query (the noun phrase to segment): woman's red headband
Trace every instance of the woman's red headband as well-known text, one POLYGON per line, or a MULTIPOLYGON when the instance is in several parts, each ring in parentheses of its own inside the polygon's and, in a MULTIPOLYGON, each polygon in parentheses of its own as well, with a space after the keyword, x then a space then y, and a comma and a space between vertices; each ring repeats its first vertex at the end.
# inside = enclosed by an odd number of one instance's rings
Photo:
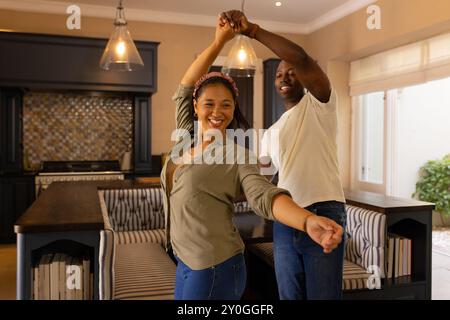
POLYGON ((220 72, 211 72, 202 76, 195 84, 194 88, 193 97, 196 98, 197 92, 198 90, 204 82, 212 78, 221 78, 225 80, 230 83, 233 89, 235 97, 238 97, 239 93, 238 89, 233 79, 230 77, 220 72))

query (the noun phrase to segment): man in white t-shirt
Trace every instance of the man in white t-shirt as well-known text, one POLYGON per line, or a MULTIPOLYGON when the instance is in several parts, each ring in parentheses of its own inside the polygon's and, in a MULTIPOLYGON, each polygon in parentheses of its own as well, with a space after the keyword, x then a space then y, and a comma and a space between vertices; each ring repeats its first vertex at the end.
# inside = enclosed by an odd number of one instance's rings
MULTIPOLYGON (((275 83, 277 91, 283 99, 286 111, 280 118, 264 135, 261 145, 261 161, 278 169, 278 186, 289 190, 295 202, 301 206, 318 215, 325 216, 334 220, 345 228, 346 221, 345 200, 339 175, 337 152, 337 123, 336 96, 326 75, 319 66, 301 47, 286 39, 261 28, 257 25, 248 21, 241 11, 233 10, 221 14, 232 22, 236 31, 255 39, 270 49, 282 59, 277 69, 275 83)), ((280 299, 342 299, 342 281, 344 246, 344 241, 332 252, 327 254, 305 233, 291 228, 278 222, 274 222, 274 261, 280 299)))

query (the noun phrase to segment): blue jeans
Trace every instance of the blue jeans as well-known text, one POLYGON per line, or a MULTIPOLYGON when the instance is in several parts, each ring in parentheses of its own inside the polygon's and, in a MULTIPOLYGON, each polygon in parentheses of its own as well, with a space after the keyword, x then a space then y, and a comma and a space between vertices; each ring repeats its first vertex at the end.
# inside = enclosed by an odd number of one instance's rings
POLYGON ((175 300, 239 300, 243 294, 246 284, 246 267, 244 257, 242 252, 217 265, 206 269, 198 270, 192 270, 177 257, 176 258, 178 262, 176 270, 176 275, 175 292, 174 296, 175 300))
MULTIPOLYGON (((292 228, 275 221, 274 226, 274 257, 275 269, 280 299, 295 300, 303 299, 313 300, 325 299, 334 300, 342 299, 342 280, 345 236, 343 240, 339 246, 329 254, 323 253, 323 248, 315 242, 304 232, 292 228)), ((328 201, 313 204, 306 209, 320 216, 328 217, 342 226, 345 231, 346 219, 345 204, 335 201, 328 201)))

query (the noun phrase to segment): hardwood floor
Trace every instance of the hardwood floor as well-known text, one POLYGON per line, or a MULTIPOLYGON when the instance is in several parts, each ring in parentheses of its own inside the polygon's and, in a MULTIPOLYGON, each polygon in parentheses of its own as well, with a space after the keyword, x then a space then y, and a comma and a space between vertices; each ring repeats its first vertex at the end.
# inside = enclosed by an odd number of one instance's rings
POLYGON ((12 300, 16 299, 16 244, 9 244, 7 245, 0 245, 0 300, 12 300))

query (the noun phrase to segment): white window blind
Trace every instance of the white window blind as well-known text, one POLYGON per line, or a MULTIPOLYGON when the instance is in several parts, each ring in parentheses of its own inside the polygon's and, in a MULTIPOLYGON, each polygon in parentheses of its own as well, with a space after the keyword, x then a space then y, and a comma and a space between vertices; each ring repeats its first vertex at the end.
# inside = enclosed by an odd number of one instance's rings
POLYGON ((449 33, 380 53, 355 61, 351 62, 350 79, 351 95, 354 96, 371 92, 382 91, 414 85, 446 77, 450 77, 450 33, 449 33))

